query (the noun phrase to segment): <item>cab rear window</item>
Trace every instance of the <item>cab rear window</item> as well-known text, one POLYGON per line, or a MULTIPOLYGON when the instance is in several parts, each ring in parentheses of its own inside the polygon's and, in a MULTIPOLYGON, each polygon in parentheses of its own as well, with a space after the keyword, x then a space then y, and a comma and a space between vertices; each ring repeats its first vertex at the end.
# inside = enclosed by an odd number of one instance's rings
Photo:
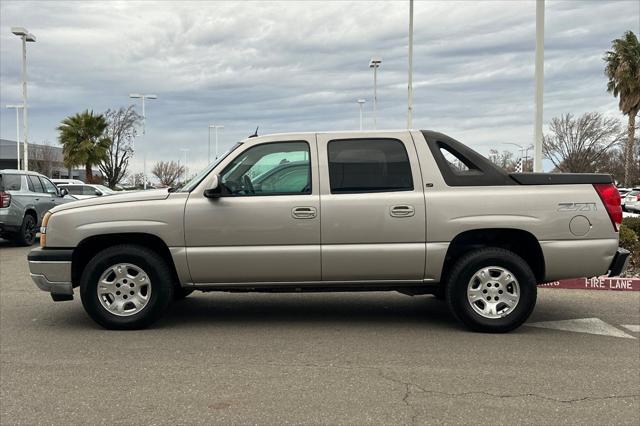
POLYGON ((5 191, 19 191, 21 188, 21 175, 5 174, 0 176, 0 190, 5 191))

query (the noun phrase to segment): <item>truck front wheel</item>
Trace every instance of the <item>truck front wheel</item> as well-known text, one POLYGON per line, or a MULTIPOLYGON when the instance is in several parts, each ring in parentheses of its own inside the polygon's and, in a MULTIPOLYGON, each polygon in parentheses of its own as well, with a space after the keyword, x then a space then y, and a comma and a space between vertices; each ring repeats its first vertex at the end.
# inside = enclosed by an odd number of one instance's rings
POLYGON ((119 245, 105 249, 94 256, 83 271, 80 286, 80 294, 84 308, 94 321, 108 329, 138 329, 146 327, 161 317, 166 310, 173 297, 172 275, 165 261, 155 252, 145 247, 133 245, 119 245))
POLYGON ((523 259, 513 252, 498 248, 485 248, 469 252, 457 260, 448 277, 446 285, 446 293, 449 306, 455 317, 473 331, 498 333, 511 331, 524 323, 532 312, 535 306, 537 295, 536 279, 530 267, 523 259))

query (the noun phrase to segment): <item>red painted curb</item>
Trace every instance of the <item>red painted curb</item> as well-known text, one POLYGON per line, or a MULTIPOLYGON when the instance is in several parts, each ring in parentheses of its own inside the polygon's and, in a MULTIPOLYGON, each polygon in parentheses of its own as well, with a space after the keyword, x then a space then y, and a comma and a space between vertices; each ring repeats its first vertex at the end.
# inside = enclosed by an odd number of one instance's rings
POLYGON ((538 287, 547 288, 576 289, 597 290, 622 291, 640 291, 640 278, 622 278, 618 277, 612 278, 604 276, 603 277, 585 278, 570 279, 551 282, 547 283, 539 284, 538 287))

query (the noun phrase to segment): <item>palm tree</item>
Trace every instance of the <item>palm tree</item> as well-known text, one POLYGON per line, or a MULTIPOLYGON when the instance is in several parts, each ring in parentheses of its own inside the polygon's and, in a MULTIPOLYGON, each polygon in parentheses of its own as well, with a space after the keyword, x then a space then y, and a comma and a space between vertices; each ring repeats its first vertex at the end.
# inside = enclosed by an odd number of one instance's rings
POLYGON ((103 115, 94 115, 93 111, 86 110, 73 116, 68 117, 63 120, 58 128, 59 134, 59 140, 63 147, 63 153, 65 166, 70 167, 85 165, 86 179, 89 183, 93 181, 92 170, 92 166, 98 164, 106 158, 108 149, 111 142, 104 134, 107 127, 107 122, 103 115))
POLYGON ((606 52, 604 59, 606 63, 605 73, 609 80, 607 87, 608 92, 619 98, 619 108, 624 115, 628 115, 628 136, 625 148, 625 171, 624 178, 625 186, 631 186, 632 172, 634 165, 635 120, 640 108, 640 44, 636 35, 631 31, 626 31, 623 37, 612 41, 612 50, 606 52))

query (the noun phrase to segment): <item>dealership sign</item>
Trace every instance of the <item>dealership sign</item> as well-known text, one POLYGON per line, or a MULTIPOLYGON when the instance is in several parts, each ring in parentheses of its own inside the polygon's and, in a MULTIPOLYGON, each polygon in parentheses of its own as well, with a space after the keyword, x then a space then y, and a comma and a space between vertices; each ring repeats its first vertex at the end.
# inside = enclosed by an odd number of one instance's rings
POLYGON ((571 279, 556 281, 540 284, 537 286, 547 288, 577 289, 598 290, 629 291, 640 291, 640 278, 624 278, 616 277, 612 278, 603 276, 602 277, 584 278, 571 279))

